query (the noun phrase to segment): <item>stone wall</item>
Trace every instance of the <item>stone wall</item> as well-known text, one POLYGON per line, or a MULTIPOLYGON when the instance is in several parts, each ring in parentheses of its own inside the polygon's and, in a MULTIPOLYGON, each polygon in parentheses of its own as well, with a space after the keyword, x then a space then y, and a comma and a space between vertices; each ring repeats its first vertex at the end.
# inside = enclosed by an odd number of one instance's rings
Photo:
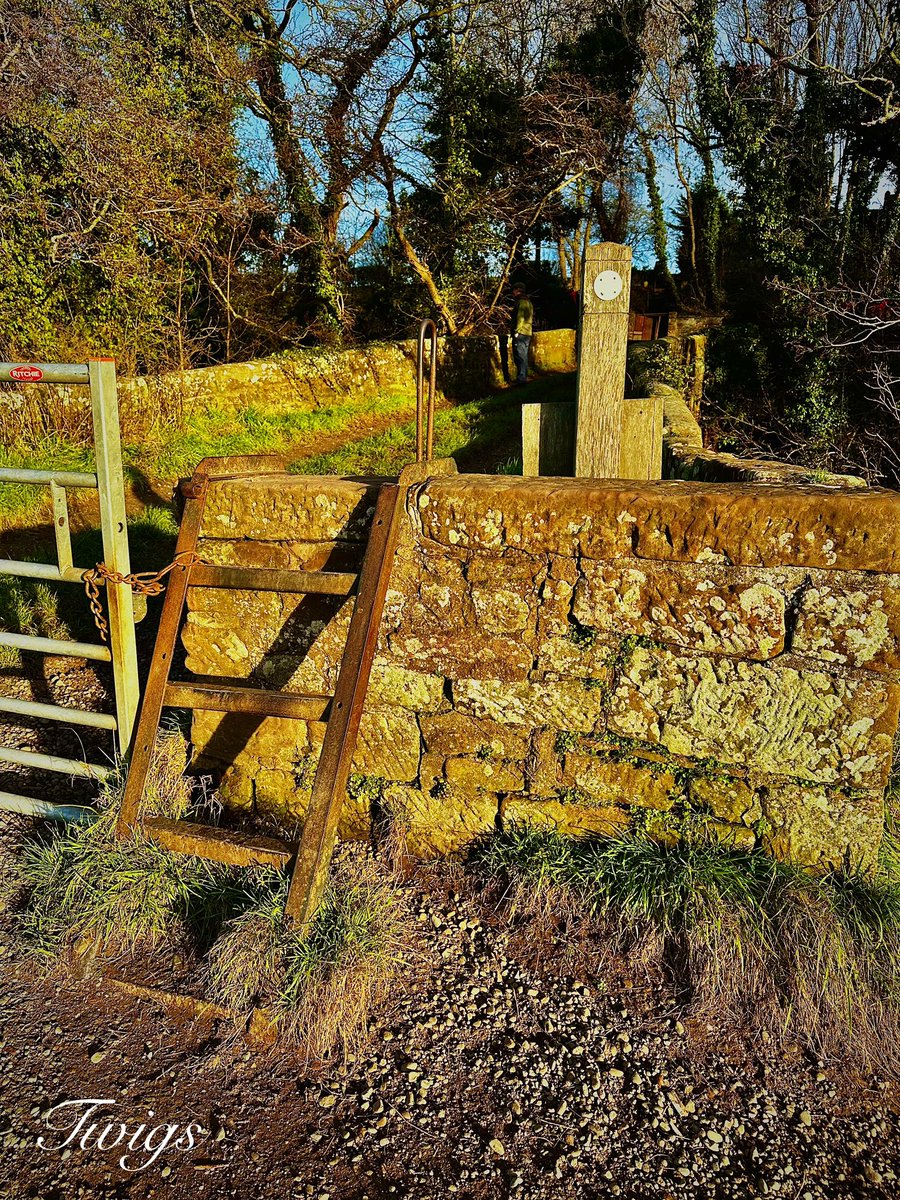
MULTIPOLYGON (((185 411, 198 406, 223 410, 245 406, 251 393, 255 405, 265 411, 304 410, 351 399, 363 400, 382 390, 415 391, 416 344, 413 340, 393 343, 377 343, 341 350, 310 349, 265 359, 125 380, 120 382, 120 398, 126 441, 129 431, 144 428, 147 411, 185 411)), ((450 398, 472 399, 505 384, 501 341, 495 336, 439 338, 437 383, 441 392, 450 398)), ((531 357, 535 369, 542 372, 574 371, 574 330, 537 331, 532 340, 531 357)), ((512 368, 507 347, 507 366, 512 368)))
MULTIPOLYGON (((367 836, 373 807, 405 829, 411 851, 423 855, 456 851, 500 822, 524 821, 569 832, 611 833, 640 826, 667 840, 692 826, 737 847, 761 844, 775 856, 820 869, 830 865, 872 866, 882 837, 883 803, 900 709, 900 495, 876 490, 673 482, 653 484, 453 475, 411 487, 342 829, 343 836, 367 836)), ((284 567, 342 567, 359 561, 378 481, 283 475, 216 483, 208 503, 201 551, 210 561, 284 567)), ((314 597, 192 590, 184 639, 191 671, 300 692, 333 691, 350 605, 314 597)), ((323 725, 197 712, 193 734, 201 767, 222 770, 226 802, 302 821, 323 725)))

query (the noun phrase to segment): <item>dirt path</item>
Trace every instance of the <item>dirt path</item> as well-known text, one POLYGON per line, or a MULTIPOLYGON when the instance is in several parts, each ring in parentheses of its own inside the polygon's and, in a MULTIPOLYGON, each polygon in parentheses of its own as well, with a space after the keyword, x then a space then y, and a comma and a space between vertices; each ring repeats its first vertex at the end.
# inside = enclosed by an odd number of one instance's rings
POLYGON ((801 1200, 856 1200, 897 1196, 898 1088, 855 1076, 838 1062, 821 1063, 794 1048, 785 1056, 737 1037, 698 1049, 697 1032, 679 1025, 668 993, 624 972, 593 977, 583 962, 576 977, 565 950, 530 927, 510 929, 471 894, 459 870, 445 866, 403 884, 417 936, 392 997, 374 1016, 369 1047, 347 1062, 316 1068, 296 1058, 253 1050, 223 1022, 174 1021, 150 1002, 127 1000, 100 982, 41 979, 7 948, 5 986, 0 1009, 0 1197, 135 1197, 355 1200, 518 1197, 535 1200, 617 1196, 643 1200, 710 1200, 764 1196, 801 1200), (168 1148, 153 1156, 164 1131, 139 1137, 123 1168, 116 1121, 126 1126, 125 1145, 139 1124, 178 1126, 168 1148), (85 1106, 56 1110, 47 1129, 47 1114, 62 1102, 105 1101, 72 1141, 63 1144, 85 1106), (111 1121, 114 1127, 98 1149, 97 1137, 111 1121))

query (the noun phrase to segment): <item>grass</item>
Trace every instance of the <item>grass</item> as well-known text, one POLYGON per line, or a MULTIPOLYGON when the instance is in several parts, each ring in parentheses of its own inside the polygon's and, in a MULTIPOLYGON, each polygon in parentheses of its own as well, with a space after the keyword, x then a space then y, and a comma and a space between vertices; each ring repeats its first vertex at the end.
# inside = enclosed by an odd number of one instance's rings
MULTIPOLYGON (((497 465, 503 465, 503 473, 513 474, 521 470, 517 460, 509 457, 509 446, 518 440, 521 423, 521 403, 517 393, 502 391, 489 396, 438 410, 435 415, 434 458, 458 457, 461 471, 466 469, 466 458, 497 450, 497 465)), ((409 421, 378 434, 346 443, 337 450, 296 460, 289 469, 299 474, 395 475, 412 460, 415 441, 415 421, 409 421)), ((531 384, 529 400, 548 399, 560 393, 571 391, 572 383, 568 377, 531 384)))
MULTIPOLYGON (((281 874, 263 866, 240 869, 166 851, 138 833, 130 840, 118 841, 114 829, 123 780, 120 776, 105 787, 96 821, 27 834, 4 891, 13 898, 22 945, 50 968, 88 942, 105 958, 130 957, 156 950, 186 950, 204 965, 213 996, 241 1012, 262 1003, 273 1013, 284 1042, 301 1044, 320 1058, 340 1043, 346 1050, 362 1040, 370 1007, 385 993, 401 954, 403 922, 394 890, 374 865, 347 858, 336 866, 320 911, 309 929, 298 929, 283 919, 287 882, 281 874)), ((159 738, 143 804, 145 811, 176 819, 198 815, 189 781, 184 776, 187 746, 182 733, 168 729, 159 738)))
MULTIPOLYGON (((30 581, 7 575, 0 575, 0 631, 52 638, 66 638, 70 636, 68 627, 61 617, 59 610, 59 597, 55 589, 46 583, 30 581)), ((10 647, 0 646, 0 667, 14 667, 21 663, 20 651, 10 647)))
POLYGON ((204 457, 296 450, 304 438, 336 433, 363 418, 368 421, 388 418, 414 409, 415 399, 410 394, 399 392, 379 392, 362 403, 358 400, 334 404, 309 411, 287 409, 268 411, 252 404, 240 409, 205 409, 190 421, 190 429, 180 430, 160 449, 155 461, 155 475, 170 478, 189 474, 204 457))
MULTIPOLYGON (((381 391, 363 402, 348 400, 310 410, 285 408, 266 410, 258 405, 219 408, 212 406, 194 409, 182 427, 164 423, 144 441, 123 444, 123 462, 127 484, 135 487, 145 480, 170 484, 179 477, 190 474, 203 457, 281 452, 301 447, 303 439, 337 433, 356 422, 386 419, 411 412, 415 404, 414 396, 400 391, 381 391)), ((93 471, 93 455, 90 449, 67 438, 46 434, 37 445, 23 445, 11 440, 4 446, 3 466, 82 471, 93 471)), ((44 511, 48 502, 46 489, 27 484, 0 484, 0 515, 20 522, 44 511)))
POLYGON ((896 1076, 900 1073, 900 881, 887 852, 876 878, 832 875, 817 878, 756 851, 742 852, 699 840, 667 846, 641 836, 582 840, 516 825, 489 839, 475 854, 479 868, 506 881, 509 908, 564 924, 586 914, 594 925, 604 957, 621 957, 666 979, 683 999, 687 1014, 718 1026, 725 1022, 804 1042, 818 1054, 846 1056, 896 1076))
MULTIPOLYGON (((180 938, 188 929, 199 937, 217 905, 210 902, 228 891, 228 869, 202 860, 171 855, 138 834, 132 841, 117 840, 114 830, 122 778, 118 776, 104 786, 97 819, 89 823, 65 825, 26 839, 16 863, 12 887, 27 898, 19 911, 20 931, 25 945, 38 957, 51 964, 85 939, 100 944, 109 956, 137 953, 180 938)), ((187 746, 181 734, 168 730, 158 740, 144 803, 144 810, 172 818, 184 817, 191 805, 190 787, 183 776, 187 746)))
MULTIPOLYGON (((416 406, 413 394, 403 391, 383 390, 364 400, 350 398, 313 409, 278 408, 267 410, 262 405, 194 407, 177 421, 156 421, 141 440, 123 443, 123 464, 127 486, 138 493, 149 482, 167 489, 178 477, 189 475, 204 457, 261 453, 285 453, 297 457, 292 469, 301 473, 395 474, 414 457, 415 422, 408 418, 416 406), (400 421, 385 431, 350 440, 340 448, 320 454, 303 455, 303 441, 351 429, 361 422, 385 422, 395 417, 400 421)), ((520 460, 509 455, 510 446, 519 438, 520 404, 506 390, 437 411, 435 456, 444 457, 498 446, 497 470, 501 473, 520 474, 520 460)), ((81 436, 45 432, 38 443, 17 441, 12 429, 4 445, 3 466, 81 471, 93 471, 93 455, 81 436)), ((0 484, 0 514, 7 525, 39 518, 48 511, 48 494, 45 488, 22 484, 0 484)), ((547 399, 571 392, 572 380, 565 376, 532 382, 528 399, 547 399)))
POLYGON ((282 1038, 305 1047, 310 1055, 321 1058, 338 1043, 347 1052, 357 1048, 364 1036, 369 1010, 385 993, 403 955, 403 925, 398 898, 386 877, 371 866, 349 860, 337 865, 319 911, 308 931, 285 921, 286 880, 273 874, 248 893, 249 905, 229 922, 210 952, 208 965, 211 993, 217 1000, 241 1011, 260 1003, 275 1017, 282 1038))

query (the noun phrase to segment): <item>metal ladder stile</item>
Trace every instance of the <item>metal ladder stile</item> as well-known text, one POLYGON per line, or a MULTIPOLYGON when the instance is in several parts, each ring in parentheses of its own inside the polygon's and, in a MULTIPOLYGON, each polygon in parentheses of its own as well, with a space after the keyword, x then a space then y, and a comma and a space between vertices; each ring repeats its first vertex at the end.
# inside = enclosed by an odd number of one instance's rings
POLYGON ((287 916, 303 922, 314 916, 327 876, 374 654, 403 508, 404 489, 393 483, 381 484, 368 542, 359 574, 347 572, 274 570, 202 564, 195 558, 210 481, 223 477, 197 473, 181 487, 185 503, 175 557, 182 560, 171 574, 134 739, 130 767, 117 822, 118 836, 127 837, 137 828, 169 850, 241 866, 257 862, 285 869, 294 864, 286 909, 287 916), (140 809, 163 707, 177 707, 326 721, 326 732, 314 780, 311 802, 299 848, 281 839, 153 816, 142 817, 140 809), (356 597, 334 696, 279 693, 195 676, 190 683, 170 680, 172 664, 188 587, 233 588, 356 597))

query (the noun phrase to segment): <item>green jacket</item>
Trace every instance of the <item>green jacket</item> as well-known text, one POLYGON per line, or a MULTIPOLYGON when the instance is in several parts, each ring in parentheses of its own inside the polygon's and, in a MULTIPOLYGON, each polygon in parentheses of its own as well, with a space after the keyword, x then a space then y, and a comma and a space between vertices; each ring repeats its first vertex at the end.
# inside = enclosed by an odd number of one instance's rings
POLYGON ((527 296, 521 296, 516 301, 511 314, 511 330, 512 334, 532 336, 533 306, 527 296))

